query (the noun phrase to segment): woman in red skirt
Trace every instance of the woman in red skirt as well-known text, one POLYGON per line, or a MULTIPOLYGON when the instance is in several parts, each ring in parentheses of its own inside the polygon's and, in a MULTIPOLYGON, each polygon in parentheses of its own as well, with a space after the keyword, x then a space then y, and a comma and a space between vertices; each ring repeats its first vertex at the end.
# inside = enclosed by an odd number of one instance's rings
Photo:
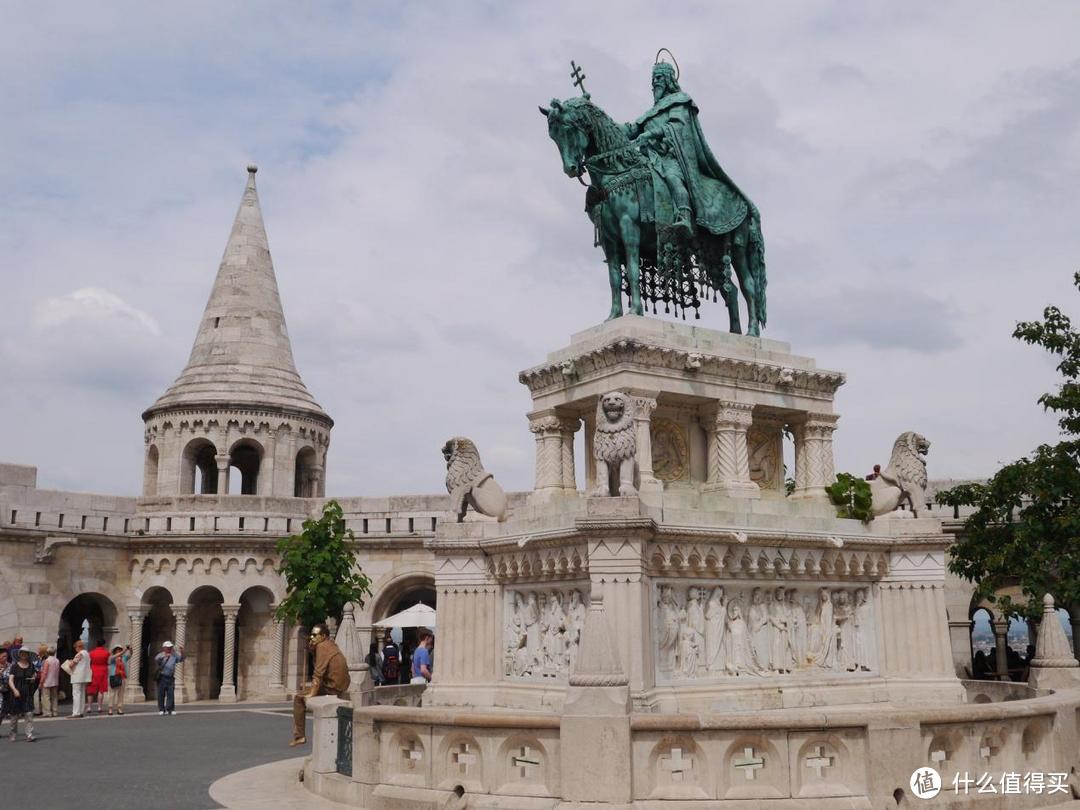
POLYGON ((86 710, 88 715, 92 709, 95 698, 97 703, 97 714, 101 715, 104 702, 108 692, 108 665, 109 653, 104 640, 99 640, 95 649, 90 652, 90 662, 92 679, 87 685, 88 706, 86 710))

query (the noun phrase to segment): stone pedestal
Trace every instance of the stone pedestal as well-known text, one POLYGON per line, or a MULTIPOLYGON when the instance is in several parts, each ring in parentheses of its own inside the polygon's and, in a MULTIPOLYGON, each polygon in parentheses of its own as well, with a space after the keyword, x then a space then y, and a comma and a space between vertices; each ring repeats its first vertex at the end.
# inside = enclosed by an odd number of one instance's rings
POLYGON ((307 699, 307 705, 315 720, 313 727, 313 744, 310 768, 315 773, 336 773, 337 743, 337 735, 338 731, 337 714, 339 706, 350 706, 350 702, 333 696, 323 696, 307 699))
POLYGON ((1080 664, 1074 656, 1055 609, 1054 597, 1047 593, 1043 600, 1043 616, 1037 637, 1035 654, 1030 664, 1028 683, 1035 688, 1056 690, 1080 688, 1080 664))

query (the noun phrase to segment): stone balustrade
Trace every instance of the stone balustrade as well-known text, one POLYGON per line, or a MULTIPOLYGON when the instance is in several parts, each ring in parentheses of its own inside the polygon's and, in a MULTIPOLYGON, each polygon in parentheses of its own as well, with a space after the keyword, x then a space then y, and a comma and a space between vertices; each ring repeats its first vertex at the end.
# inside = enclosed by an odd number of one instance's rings
MULTIPOLYGON (((1072 690, 1037 698, 932 709, 884 709, 875 705, 788 710, 766 713, 689 714, 635 713, 630 715, 632 779, 627 798, 633 802, 742 800, 786 806, 794 799, 820 807, 878 806, 912 799, 909 778, 917 768, 931 766, 941 772, 944 801, 993 802, 995 797, 953 791, 953 776, 1029 772, 1061 775, 1062 785, 1080 761, 1077 721, 1080 691, 1072 690)), ((305 785, 315 793, 375 810, 400 804, 441 806, 455 793, 474 796, 481 806, 552 808, 563 798, 560 740, 562 720, 557 714, 369 706, 354 709, 352 776, 309 767, 305 785)), ((1026 795, 1023 806, 1060 803, 1071 797, 1069 793, 1026 795)), ((337 716, 316 717, 316 738, 337 734, 337 716)), ((612 765, 602 758, 625 754, 597 751, 597 779, 612 765)))

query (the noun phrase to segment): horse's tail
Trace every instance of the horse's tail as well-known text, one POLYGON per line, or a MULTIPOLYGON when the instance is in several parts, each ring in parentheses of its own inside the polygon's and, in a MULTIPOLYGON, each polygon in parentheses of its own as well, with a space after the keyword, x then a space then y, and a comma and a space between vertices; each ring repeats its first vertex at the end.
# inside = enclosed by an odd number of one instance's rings
POLYGON ((767 320, 766 295, 767 280, 764 250, 764 241, 760 221, 760 214, 756 207, 751 204, 750 210, 748 255, 751 275, 754 281, 756 313, 761 327, 765 327, 767 320))

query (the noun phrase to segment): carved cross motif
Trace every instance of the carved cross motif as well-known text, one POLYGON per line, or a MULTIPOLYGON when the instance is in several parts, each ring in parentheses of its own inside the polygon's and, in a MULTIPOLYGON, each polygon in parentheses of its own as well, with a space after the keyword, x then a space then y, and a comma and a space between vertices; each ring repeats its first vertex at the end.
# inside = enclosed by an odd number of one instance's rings
POLYGON ((668 771, 671 775, 672 781, 682 781, 686 772, 692 771, 693 763, 693 757, 683 758, 683 752, 681 748, 672 748, 669 756, 665 757, 661 757, 661 767, 668 771))
POLYGON ((733 761, 734 768, 742 769, 747 780, 754 780, 756 777, 756 771, 762 769, 765 764, 765 760, 763 756, 755 756, 753 747, 748 747, 744 749, 744 758, 733 761))
POLYGON ((539 756, 527 746, 523 746, 521 750, 520 754, 515 754, 512 758, 512 766, 519 769, 519 775, 523 778, 529 778, 531 775, 530 768, 539 767, 540 763, 539 756))
POLYGON ((477 761, 477 755, 471 752, 468 743, 460 743, 460 750, 452 753, 452 760, 454 764, 458 765, 462 774, 468 774, 470 766, 474 765, 477 761))
POLYGON ((407 747, 403 747, 401 750, 404 767, 410 769, 414 769, 417 763, 423 759, 423 751, 418 745, 416 740, 412 740, 407 747))
POLYGON ((833 757, 825 756, 823 746, 817 745, 815 755, 805 758, 805 767, 817 770, 818 779, 823 778, 823 769, 833 767, 833 757))

